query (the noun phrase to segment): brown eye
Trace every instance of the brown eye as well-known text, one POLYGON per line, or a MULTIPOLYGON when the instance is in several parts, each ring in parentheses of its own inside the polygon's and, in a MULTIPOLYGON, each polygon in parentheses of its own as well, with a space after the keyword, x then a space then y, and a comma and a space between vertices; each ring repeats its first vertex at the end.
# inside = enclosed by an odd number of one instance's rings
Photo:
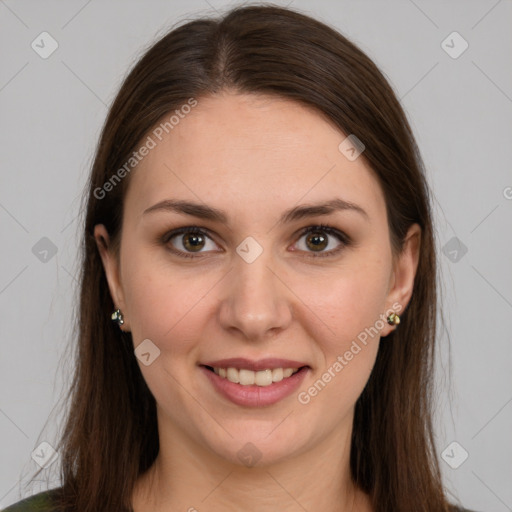
POLYGON ((308 256, 318 257, 329 256, 334 256, 345 247, 350 246, 351 240, 345 233, 329 226, 319 225, 305 228, 301 233, 297 247, 300 250, 309 253, 308 256), (304 236, 304 242, 299 242, 304 236))
POLYGON ((328 244, 328 238, 320 232, 310 232, 306 238, 306 245, 311 249, 315 251, 319 250, 323 250, 328 244))
POLYGON ((182 237, 182 243, 185 248, 190 251, 197 252, 203 247, 205 242, 204 237, 200 234, 187 232, 182 237))
MULTIPOLYGON (((334 256, 345 247, 351 245, 351 239, 344 233, 330 226, 318 225, 308 227, 302 230, 299 240, 305 238, 304 242, 298 242, 298 250, 304 252, 313 257, 321 257, 334 256)), ((161 238, 161 243, 166 246, 172 252, 183 257, 193 258, 195 253, 199 255, 206 252, 219 252, 217 245, 204 229, 194 226, 189 226, 172 231, 168 233, 161 238)))
POLYGON ((199 253, 214 251, 218 250, 218 246, 213 241, 209 235, 203 230, 195 226, 191 226, 172 231, 166 234, 162 239, 162 243, 167 246, 168 246, 171 251, 181 256, 188 257, 194 257, 192 253, 199 253))

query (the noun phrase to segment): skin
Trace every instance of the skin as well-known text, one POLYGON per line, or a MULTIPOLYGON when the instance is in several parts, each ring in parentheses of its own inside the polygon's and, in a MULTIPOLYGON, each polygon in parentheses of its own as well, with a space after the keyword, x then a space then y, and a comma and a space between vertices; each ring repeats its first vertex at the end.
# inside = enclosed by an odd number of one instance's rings
POLYGON ((317 112, 290 100, 226 92, 198 100, 198 105, 146 156, 131 175, 124 208, 119 260, 110 249, 108 234, 103 225, 96 225, 95 235, 114 303, 124 314, 123 330, 132 332, 134 348, 147 338, 159 348, 161 354, 148 367, 137 361, 157 404, 160 452, 154 465, 139 479, 133 493, 134 512, 187 510, 212 511, 279 511, 372 511, 368 497, 351 483, 349 468, 350 444, 354 407, 372 371, 381 339, 397 327, 384 323, 380 331, 307 405, 299 403, 296 392, 274 405, 260 408, 240 407, 218 395, 197 365, 205 361, 238 356, 253 359, 280 357, 306 362, 312 368, 298 391, 307 390, 350 346, 360 332, 371 326, 396 303, 405 308, 411 296, 418 259, 421 232, 418 225, 411 226, 401 256, 392 258, 384 196, 375 176, 362 157, 350 162, 337 148, 346 136, 317 112), (339 197, 363 207, 368 217, 350 209, 281 224, 276 223, 283 211, 298 205, 319 203, 339 197), (167 211, 142 214, 152 205, 169 198, 204 203, 227 212, 228 224, 167 211), (317 251, 327 253, 341 247, 336 255, 315 258, 315 247, 300 230, 321 222, 346 233, 353 241, 345 247, 334 235, 324 234, 330 242, 317 251), (185 247, 182 234, 165 243, 158 240, 172 229, 194 225, 209 230, 198 253, 185 247), (250 265, 236 253, 237 246, 250 235, 264 250, 250 265), (254 467, 243 466, 236 454, 248 441, 254 444, 262 457, 254 467), (172 253, 169 248, 189 253, 196 257, 187 259, 172 253))

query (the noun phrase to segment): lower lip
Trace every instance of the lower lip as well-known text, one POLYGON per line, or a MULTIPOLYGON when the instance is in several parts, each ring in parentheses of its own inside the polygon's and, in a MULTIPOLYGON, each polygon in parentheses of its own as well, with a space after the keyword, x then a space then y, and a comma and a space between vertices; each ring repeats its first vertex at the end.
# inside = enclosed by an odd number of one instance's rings
POLYGON ((300 385, 309 371, 309 367, 304 367, 290 377, 284 379, 279 382, 274 382, 268 386, 247 385, 246 386, 231 382, 203 366, 199 367, 220 394, 234 403, 241 406, 254 407, 262 407, 271 405, 276 403, 293 393, 300 385))

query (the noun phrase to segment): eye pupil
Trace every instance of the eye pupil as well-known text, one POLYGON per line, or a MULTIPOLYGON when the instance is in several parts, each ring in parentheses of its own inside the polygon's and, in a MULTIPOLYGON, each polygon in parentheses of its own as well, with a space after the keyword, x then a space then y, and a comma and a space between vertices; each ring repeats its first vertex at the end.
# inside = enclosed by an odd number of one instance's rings
POLYGON ((317 232, 315 233, 310 233, 307 238, 306 241, 309 247, 309 243, 312 242, 313 246, 309 248, 318 249, 324 249, 327 245, 327 238, 323 235, 317 232))

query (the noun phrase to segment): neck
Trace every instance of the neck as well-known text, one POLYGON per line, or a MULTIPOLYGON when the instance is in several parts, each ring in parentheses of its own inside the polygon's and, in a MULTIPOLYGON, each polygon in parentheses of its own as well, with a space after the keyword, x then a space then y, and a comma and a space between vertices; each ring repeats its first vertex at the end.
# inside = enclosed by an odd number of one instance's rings
POLYGON ((205 510, 212 512, 232 512, 242 510, 264 512, 273 512, 277 508, 282 512, 295 512, 307 510, 321 510, 325 512, 372 512, 369 497, 354 485, 350 476, 349 460, 350 452, 351 428, 345 428, 321 437, 314 446, 285 460, 272 461, 262 465, 246 466, 216 454, 190 437, 189 433, 164 422, 159 415, 160 453, 151 468, 138 479, 133 495, 133 512, 168 512, 179 510, 194 512, 205 510))

